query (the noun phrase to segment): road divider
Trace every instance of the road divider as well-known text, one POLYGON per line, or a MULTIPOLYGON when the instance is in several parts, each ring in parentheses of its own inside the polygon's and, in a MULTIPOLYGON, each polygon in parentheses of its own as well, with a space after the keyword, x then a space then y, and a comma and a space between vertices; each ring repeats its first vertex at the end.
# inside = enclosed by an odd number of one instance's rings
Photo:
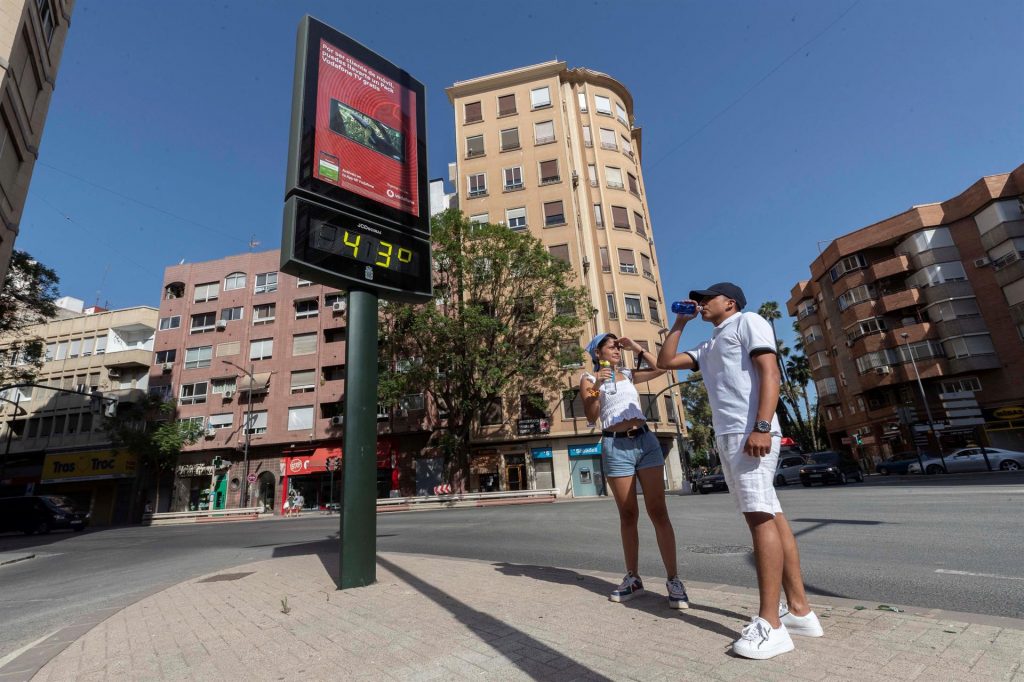
POLYGON ((407 511, 424 511, 434 509, 441 509, 465 507, 480 507, 519 504, 546 503, 554 502, 557 496, 557 489, 542 489, 538 490, 478 493, 457 493, 440 495, 398 498, 383 498, 377 500, 377 513, 407 511))
POLYGON ((263 511, 263 507, 249 507, 245 508, 175 512, 151 513, 143 514, 142 525, 176 525, 194 523, 225 522, 253 520, 259 518, 263 511))

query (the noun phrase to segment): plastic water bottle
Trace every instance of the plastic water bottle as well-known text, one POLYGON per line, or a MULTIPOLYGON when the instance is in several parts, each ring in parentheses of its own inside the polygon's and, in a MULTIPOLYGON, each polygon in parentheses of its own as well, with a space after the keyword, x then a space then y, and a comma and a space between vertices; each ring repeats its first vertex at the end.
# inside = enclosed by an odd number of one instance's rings
POLYGON ((671 304, 671 311, 676 314, 690 315, 695 313, 697 311, 697 307, 695 303, 682 301, 676 301, 671 304))
POLYGON ((616 372, 615 367, 611 365, 609 361, 604 360, 600 362, 600 366, 603 368, 607 367, 610 368, 612 373, 609 387, 605 390, 607 394, 613 394, 617 393, 616 376, 616 372))

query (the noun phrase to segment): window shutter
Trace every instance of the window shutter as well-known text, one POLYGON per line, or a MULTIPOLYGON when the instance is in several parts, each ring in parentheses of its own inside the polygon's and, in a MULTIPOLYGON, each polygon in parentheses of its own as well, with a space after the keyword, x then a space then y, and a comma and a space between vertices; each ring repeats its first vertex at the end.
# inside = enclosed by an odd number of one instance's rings
POLYGON ((298 334, 293 336, 293 356, 306 355, 316 353, 317 347, 317 333, 310 333, 308 334, 298 334))
POLYGON ((599 251, 600 257, 601 267, 603 271, 610 271, 610 265, 608 247, 600 247, 599 251))
POLYGON ((552 257, 561 260, 566 263, 570 263, 570 255, 569 248, 567 244, 557 245, 549 247, 549 252, 552 257))
POLYGON ((518 130, 518 128, 512 128, 501 131, 501 147, 503 150, 519 148, 520 144, 518 130))
POLYGON ((629 228, 628 213, 626 208, 618 206, 612 206, 613 222, 614 226, 620 228, 629 228))
POLYGON ((482 107, 481 102, 477 102, 467 103, 465 106, 465 122, 468 123, 480 121, 482 120, 482 107))
POLYGON ((315 381, 315 370, 303 370, 299 371, 293 371, 291 374, 291 388, 304 387, 314 385, 315 381))
POLYGON ((544 204, 544 212, 546 221, 549 221, 558 219, 558 223, 564 221, 563 201, 559 200, 557 201, 549 202, 544 204))
POLYGON ((515 94, 509 94, 498 97, 498 115, 501 116, 508 115, 516 113, 516 109, 515 94))
POLYGON ((635 265, 634 252, 630 249, 619 248, 617 250, 620 264, 627 265, 635 265))
POLYGON ((540 162, 541 183, 555 181, 559 178, 557 160, 549 160, 540 162))

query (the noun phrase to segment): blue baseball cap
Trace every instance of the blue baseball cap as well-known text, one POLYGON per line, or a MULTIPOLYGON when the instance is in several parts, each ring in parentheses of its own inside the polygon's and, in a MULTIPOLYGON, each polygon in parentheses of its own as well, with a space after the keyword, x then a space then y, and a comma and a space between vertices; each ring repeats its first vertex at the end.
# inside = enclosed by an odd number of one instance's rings
POLYGON ((617 339, 617 335, 610 333, 605 333, 600 333, 594 336, 588 344, 585 349, 592 359, 596 367, 598 362, 597 355, 598 349, 607 336, 617 339))

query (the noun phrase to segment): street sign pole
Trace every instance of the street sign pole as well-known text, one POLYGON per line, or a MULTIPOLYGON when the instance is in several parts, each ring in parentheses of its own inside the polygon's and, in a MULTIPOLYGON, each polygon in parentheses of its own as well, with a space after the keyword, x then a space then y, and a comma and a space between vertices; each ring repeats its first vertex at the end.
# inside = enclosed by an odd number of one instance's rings
POLYGON ((348 330, 346 348, 346 367, 344 455, 341 472, 342 486, 340 529, 341 547, 339 589, 346 589, 375 583, 376 553, 376 476, 378 353, 378 294, 369 290, 351 288, 348 294, 348 330))

